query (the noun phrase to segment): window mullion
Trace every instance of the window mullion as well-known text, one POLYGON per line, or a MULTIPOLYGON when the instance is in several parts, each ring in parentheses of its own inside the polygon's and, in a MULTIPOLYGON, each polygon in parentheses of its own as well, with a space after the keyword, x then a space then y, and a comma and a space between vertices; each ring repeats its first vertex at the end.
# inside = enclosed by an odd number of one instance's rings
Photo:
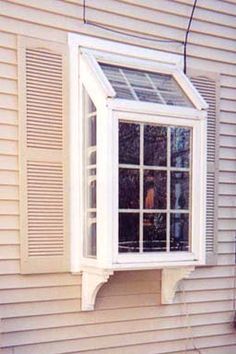
POLYGON ((127 85, 135 100, 139 101, 139 99, 135 92, 135 91, 131 85, 125 74, 122 69, 119 69, 119 70, 125 81, 127 85))
POLYGON ((166 101, 165 100, 157 88, 153 82, 153 81, 149 75, 147 73, 146 76, 155 92, 163 104, 166 104, 166 101))
POLYGON ((167 207, 166 224, 166 228, 167 244, 166 242, 167 252, 171 251, 170 250, 170 183, 171 183, 170 179, 171 175, 170 177, 171 156, 171 140, 170 127, 168 127, 167 130, 167 207))
POLYGON ((140 233, 140 253, 143 253, 143 183, 144 165, 144 126, 142 123, 140 126, 140 219, 139 223, 140 223, 139 227, 140 233))

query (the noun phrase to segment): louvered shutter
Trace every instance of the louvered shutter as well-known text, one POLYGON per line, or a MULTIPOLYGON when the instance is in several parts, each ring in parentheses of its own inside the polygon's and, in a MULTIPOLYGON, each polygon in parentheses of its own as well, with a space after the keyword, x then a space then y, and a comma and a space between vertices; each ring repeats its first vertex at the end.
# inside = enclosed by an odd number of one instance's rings
POLYGON ((66 48, 62 45, 43 41, 20 38, 18 47, 19 61, 19 120, 20 134, 19 139, 20 157, 20 228, 21 250, 21 273, 40 273, 66 271, 69 267, 69 242, 67 220, 68 204, 67 200, 68 196, 66 183, 67 179, 67 154, 66 150, 67 140, 67 131, 66 126, 67 118, 66 107, 68 106, 67 102, 66 48))
POLYGON ((217 135, 218 128, 217 119, 217 90, 218 90, 216 78, 212 78, 207 75, 195 75, 190 78, 191 81, 207 102, 209 106, 207 120, 207 173, 206 218, 206 260, 207 264, 216 264, 217 260, 217 217, 216 213, 217 207, 217 177, 218 173, 217 152, 218 151, 217 146, 218 142, 217 135))

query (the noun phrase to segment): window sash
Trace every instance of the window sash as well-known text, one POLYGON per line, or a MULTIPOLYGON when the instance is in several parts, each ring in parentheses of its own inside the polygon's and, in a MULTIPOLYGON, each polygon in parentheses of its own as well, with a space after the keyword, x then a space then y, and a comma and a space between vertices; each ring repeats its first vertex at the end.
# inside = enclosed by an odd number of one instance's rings
MULTIPOLYGON (((192 119, 185 117, 175 117, 159 115, 139 114, 137 109, 137 112, 114 112, 113 117, 113 125, 114 133, 112 138, 115 143, 113 151, 113 163, 115 167, 115 171, 113 175, 113 186, 118 185, 119 181, 119 176, 118 171, 119 163, 118 158, 119 154, 118 145, 118 127, 119 121, 123 121, 136 123, 138 122, 143 123, 174 126, 180 127, 184 126, 192 129, 192 153, 193 159, 191 168, 192 172, 192 184, 190 187, 192 191, 192 199, 190 208, 192 212, 191 233, 191 252, 182 252, 176 251, 168 252, 118 253, 118 222, 114 222, 113 259, 113 263, 118 264, 121 262, 124 266, 130 264, 135 264, 139 263, 144 265, 148 262, 162 265, 169 262, 173 262, 173 264, 183 264, 180 262, 190 262, 195 261, 200 263, 204 261, 205 233, 205 219, 204 215, 205 201, 205 161, 206 122, 203 115, 196 119, 192 119), (198 208, 200 204, 203 208, 198 208)), ((114 219, 118 220, 119 209, 118 188, 117 189, 117 197, 114 197, 114 219)), ((147 212, 152 212, 152 209, 148 209, 147 212)), ((138 166, 132 165, 133 169, 138 166)), ((163 210, 156 209, 161 212, 163 210)))
MULTIPOLYGON (((192 215, 191 208, 191 181, 192 175, 191 171, 192 167, 191 165, 192 155, 192 130, 190 129, 189 165, 189 167, 171 167, 171 129, 176 127, 175 126, 171 126, 156 124, 152 124, 153 127, 161 127, 166 128, 167 135, 166 136, 167 149, 166 154, 166 166, 162 166, 144 165, 144 151, 145 137, 144 132, 145 126, 150 126, 150 124, 145 124, 139 121, 139 164, 134 165, 130 164, 119 163, 118 167, 119 171, 119 180, 120 178, 120 169, 130 171, 134 170, 138 171, 139 185, 139 208, 118 208, 119 216, 120 221, 120 213, 131 213, 138 214, 139 218, 139 247, 136 253, 139 254, 145 252, 149 252, 144 250, 144 217, 148 214, 165 214, 166 222, 166 248, 165 252, 174 252, 171 248, 171 214, 189 214, 188 223, 188 245, 190 251, 191 249, 191 219, 192 215), (161 171, 166 172, 166 208, 159 209, 151 208, 145 208, 143 204, 144 202, 144 175, 145 171, 161 171), (188 172, 189 175, 188 182, 189 195, 188 200, 188 209, 177 209, 171 208, 171 172, 188 172)), ((121 123, 127 124, 128 121, 119 121, 119 125, 121 123)), ((138 125, 136 121, 131 122, 129 121, 128 123, 138 125)), ((120 239, 118 246, 120 249, 120 239)), ((119 155, 120 153, 120 146, 119 148, 119 155)), ((177 250, 180 252, 185 252, 183 251, 177 250)), ((185 126, 180 128, 186 128, 185 126)))

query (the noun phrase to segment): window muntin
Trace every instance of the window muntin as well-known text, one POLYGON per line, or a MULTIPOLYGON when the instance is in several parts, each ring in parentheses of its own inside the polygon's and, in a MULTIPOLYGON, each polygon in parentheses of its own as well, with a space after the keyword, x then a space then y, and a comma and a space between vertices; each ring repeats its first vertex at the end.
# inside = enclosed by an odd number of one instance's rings
POLYGON ((169 105, 188 107, 193 107, 193 105, 180 87, 172 75, 146 71, 131 68, 112 65, 103 63, 99 63, 103 71, 116 93, 116 97, 124 99, 141 101, 169 105))
POLYGON ((120 121, 119 126, 119 253, 135 253, 156 252, 191 251, 191 236, 190 232, 191 222, 191 184, 192 128, 178 127, 144 123, 120 121))
POLYGON ((85 203, 85 232, 84 253, 85 257, 91 257, 95 258, 97 253, 96 247, 97 239, 97 180, 96 176, 97 170, 97 152, 96 154, 97 146, 97 113, 96 108, 89 96, 84 89, 84 142, 85 146, 84 153, 84 175, 86 184, 84 201, 85 203))

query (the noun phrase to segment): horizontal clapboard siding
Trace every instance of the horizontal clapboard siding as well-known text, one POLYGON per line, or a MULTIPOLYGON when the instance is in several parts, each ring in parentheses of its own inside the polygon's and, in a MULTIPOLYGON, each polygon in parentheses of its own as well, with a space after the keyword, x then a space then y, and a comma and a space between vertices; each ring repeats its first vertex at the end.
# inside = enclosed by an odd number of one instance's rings
MULTIPOLYGON (((66 43, 68 31, 87 34, 175 53, 182 53, 182 47, 180 43, 168 44, 133 38, 84 24, 82 20, 83 13, 82 0, 51 1, 24 0, 12 1, 1 1, 0 27, 4 29, 0 37, 0 304, 2 340, 2 354, 67 354, 71 353, 102 354, 125 354, 196 353, 193 344, 205 354, 234 354, 236 349, 235 333, 232 333, 234 270, 235 212, 236 208, 235 197, 236 174, 235 149, 236 143, 235 102, 236 79, 235 58, 235 21, 236 7, 234 1, 198 0, 189 38, 187 66, 197 70, 214 71, 221 74, 220 86, 220 126, 218 219, 218 266, 198 268, 187 281, 181 282, 173 305, 160 306, 160 272, 155 271, 116 273, 99 292, 95 311, 91 313, 80 312, 80 300, 81 282, 80 275, 62 273, 20 276, 19 184, 18 143, 17 34, 48 40, 48 36, 56 42, 66 43), (192 323, 193 342, 187 328, 192 323)), ((191 11, 193 2, 188 0, 106 0, 99 2, 95 0, 88 0, 87 19, 117 30, 163 39, 183 40, 191 11)), ((41 143, 40 135, 34 140, 35 128, 41 126, 42 120, 37 113, 29 125, 29 141, 41 143)), ((54 134, 55 125, 48 123, 50 134, 54 134)), ((30 85, 30 93, 36 92, 33 81, 30 85)), ((53 100, 55 98, 44 95, 45 99, 53 100)))

